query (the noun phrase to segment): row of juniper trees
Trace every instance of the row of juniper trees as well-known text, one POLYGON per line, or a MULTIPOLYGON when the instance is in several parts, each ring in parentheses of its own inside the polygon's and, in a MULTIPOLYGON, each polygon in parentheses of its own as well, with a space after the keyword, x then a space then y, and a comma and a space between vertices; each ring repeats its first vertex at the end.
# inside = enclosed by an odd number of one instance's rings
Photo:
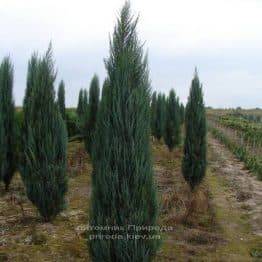
MULTIPOLYGON (((163 139, 170 151, 179 146, 183 146, 182 174, 193 192, 205 176, 206 162, 206 120, 202 89, 196 70, 192 81, 188 101, 185 109, 173 89, 166 98, 164 94, 151 93, 147 57, 144 53, 142 44, 138 38, 136 29, 138 20, 131 15, 128 1, 121 10, 111 39, 109 56, 105 61, 107 77, 103 85, 101 99, 98 76, 94 75, 88 91, 84 89, 80 90, 77 112, 78 119, 86 150, 91 156, 93 168, 92 175, 92 189, 88 241, 89 250, 93 261, 151 261, 156 253, 159 245, 157 226, 158 204, 153 174, 150 140, 151 135, 158 140, 163 139), (142 226, 143 230, 138 232, 128 225, 142 226), (106 235, 113 238, 103 238, 105 226, 107 228, 106 235), (117 234, 117 238, 112 237, 117 234)), ((67 139, 65 96, 65 85, 62 80, 59 85, 57 96, 54 88, 57 72, 55 71, 51 45, 43 56, 33 54, 28 64, 26 90, 23 105, 23 119, 16 122, 16 111, 12 94, 13 84, 13 66, 9 57, 4 58, 0 66, 0 178, 7 190, 15 172, 19 171, 25 186, 27 197, 37 208, 44 221, 52 221, 66 206, 65 195, 68 188, 66 171, 67 167, 67 139)))
POLYGON ((181 135, 182 127, 184 120, 184 108, 183 104, 179 102, 179 98, 176 95, 174 90, 172 89, 167 97, 163 94, 155 92, 152 94, 151 103, 151 132, 154 138, 159 140, 163 137, 165 143, 170 151, 181 144, 181 135))

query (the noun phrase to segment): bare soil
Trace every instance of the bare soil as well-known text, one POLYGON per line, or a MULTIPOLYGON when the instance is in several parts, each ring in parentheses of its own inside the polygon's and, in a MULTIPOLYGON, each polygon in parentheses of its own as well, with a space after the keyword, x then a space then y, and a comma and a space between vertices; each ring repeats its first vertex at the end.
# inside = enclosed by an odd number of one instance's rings
POLYGON ((232 153, 223 145, 219 143, 216 139, 210 137, 209 140, 210 149, 214 155, 210 160, 210 166, 215 169, 217 173, 225 179, 224 183, 227 183, 230 190, 230 193, 235 200, 237 205, 236 208, 244 209, 249 217, 250 223, 252 227, 252 232, 257 235, 262 237, 262 182, 257 180, 257 178, 245 168, 244 164, 236 159, 232 153))

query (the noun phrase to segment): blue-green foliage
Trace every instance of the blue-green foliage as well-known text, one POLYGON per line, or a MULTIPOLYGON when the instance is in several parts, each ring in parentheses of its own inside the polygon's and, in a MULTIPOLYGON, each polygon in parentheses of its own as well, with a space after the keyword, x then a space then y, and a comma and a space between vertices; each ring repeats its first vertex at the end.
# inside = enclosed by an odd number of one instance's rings
POLYGON ((81 139, 85 138, 86 134, 86 128, 87 130, 89 112, 88 103, 88 94, 86 89, 81 89, 79 93, 79 96, 77 110, 77 119, 78 135, 81 139))
MULTIPOLYGON (((3 127, 3 114, 0 109, 0 164, 2 167, 2 162, 4 158, 3 155, 4 157, 4 141, 3 137, 4 139, 3 133, 4 135, 4 131, 2 127, 3 127)), ((0 174, 0 182, 2 179, 2 171, 0 174)))
POLYGON ((36 207, 45 221, 49 221, 55 217, 65 206, 65 194, 67 190, 66 163, 67 141, 67 134, 64 122, 62 118, 55 100, 54 82, 56 77, 52 57, 51 47, 50 46, 45 56, 41 58, 37 58, 35 67, 33 72, 29 62, 28 75, 32 74, 32 81, 30 85, 30 91, 24 101, 27 101, 27 105, 24 108, 24 114, 27 114, 24 131, 23 151, 24 155, 21 167, 21 173, 26 189, 27 196, 36 207))
POLYGON ((78 118, 81 119, 85 111, 84 103, 85 103, 84 99, 84 95, 85 91, 82 89, 80 89, 79 94, 78 101, 77 110, 78 118))
POLYGON ((7 190, 15 171, 17 162, 16 155, 16 137, 15 114, 15 108, 14 104, 12 90, 13 92, 13 66, 11 62, 9 57, 5 57, 0 66, 0 156, 0 178, 4 183, 7 190))
POLYGON ((185 113, 185 109, 183 103, 181 103, 180 106, 180 121, 182 125, 184 123, 185 113))
POLYGON ((109 88, 110 85, 109 80, 107 77, 104 81, 102 89, 102 97, 106 96, 107 91, 110 87, 109 88))
POLYGON ((157 131, 156 132, 157 124, 157 118, 156 120, 157 114, 157 95, 156 91, 154 91, 151 98, 151 105, 150 103, 151 111, 151 132, 154 137, 156 137, 157 131))
POLYGON ((99 103, 99 96, 100 92, 99 85, 99 80, 97 76, 98 75, 94 75, 91 82, 89 92, 89 96, 88 111, 85 115, 85 118, 86 122, 84 130, 85 140, 85 145, 87 152, 91 154, 93 142, 94 140, 94 135, 97 118, 98 109, 99 103))
POLYGON ((64 81, 62 80, 59 85, 58 92, 58 100, 57 100, 59 108, 61 115, 64 120, 66 119, 66 115, 65 100, 65 88, 64 81))
POLYGON ((159 93, 157 97, 156 108, 155 124, 154 131, 154 136, 159 140, 164 136, 165 122, 165 114, 166 106, 165 99, 165 95, 159 93))
POLYGON ((133 21, 128 2, 123 8, 114 31, 113 37, 110 43, 110 55, 106 62, 109 84, 102 96, 95 136, 95 142, 92 155, 93 163, 91 208, 90 221, 90 226, 110 226, 109 230, 92 230, 89 236, 93 235, 98 236, 99 234, 112 236, 116 234, 123 239, 89 239, 90 253, 93 261, 121 262, 152 261, 157 249, 158 241, 152 238, 157 234, 154 230, 150 231, 146 228, 137 232, 132 228, 128 228, 128 225, 146 226, 154 226, 156 223, 158 206, 156 198, 156 191, 154 183, 149 140, 150 134, 150 86, 148 76, 147 60, 143 53, 142 46, 138 40, 136 32, 137 20, 133 21), (143 239, 128 239, 127 234, 134 236, 134 234, 145 235, 143 239), (122 230, 113 230, 112 226, 119 226, 122 230))
POLYGON ((29 118, 31 114, 32 110, 31 103, 32 91, 33 87, 35 84, 35 78, 37 74, 37 69, 38 57, 36 53, 34 53, 28 63, 27 78, 26 86, 25 95, 23 103, 24 120, 24 124, 23 128, 25 129, 25 133, 27 130, 26 130, 29 125, 29 118))
POLYGON ((84 113, 86 113, 86 111, 88 107, 88 93, 86 89, 83 89, 83 107, 82 105, 84 113))
POLYGON ((178 97, 176 97, 175 92, 174 90, 170 90, 169 96, 166 101, 165 119, 164 136, 164 140, 170 151, 172 151, 174 147, 179 145, 181 140, 181 129, 180 110, 180 106, 178 97))
POLYGON ((192 190, 198 185, 200 184, 205 175, 206 167, 206 119, 205 108, 203 98, 202 87, 199 80, 198 76, 196 72, 191 85, 190 93, 186 107, 185 118, 185 130, 184 153, 182 168, 183 176, 190 186, 192 190))

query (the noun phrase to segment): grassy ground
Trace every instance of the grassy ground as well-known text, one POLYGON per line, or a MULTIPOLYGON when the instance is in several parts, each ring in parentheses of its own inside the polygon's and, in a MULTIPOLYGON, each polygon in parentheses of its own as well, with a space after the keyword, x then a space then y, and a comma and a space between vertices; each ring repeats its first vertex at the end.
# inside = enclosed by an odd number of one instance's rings
POLYGON ((262 192, 261 183, 245 169, 244 164, 240 162, 222 145, 216 140, 210 137, 209 140, 209 168, 207 176, 207 181, 210 187, 212 194, 213 207, 216 212, 216 220, 220 228, 222 233, 228 244, 218 248, 217 252, 223 261, 261 261, 262 256, 262 192))
MULTIPOLYGON (((249 261, 253 258, 259 257, 261 238, 254 235, 250 226, 250 219, 247 211, 235 204, 235 198, 231 196, 234 193, 226 178, 220 175, 220 163, 211 147, 208 154, 210 163, 206 178, 204 182, 196 193, 191 194, 181 174, 181 164, 182 151, 180 147, 170 154, 163 144, 155 141, 153 145, 153 153, 155 176, 158 188, 160 203, 160 225, 169 225, 172 230, 162 233, 162 244, 155 261, 249 261)), ((89 261, 84 230, 88 220, 88 209, 90 194, 90 176, 92 168, 89 157, 85 153, 82 143, 69 143, 68 170, 69 179, 68 206, 67 210, 57 217, 53 223, 43 224, 32 204, 25 198, 24 189, 19 174, 16 174, 9 193, 5 194, 0 186, 0 261, 89 261)))

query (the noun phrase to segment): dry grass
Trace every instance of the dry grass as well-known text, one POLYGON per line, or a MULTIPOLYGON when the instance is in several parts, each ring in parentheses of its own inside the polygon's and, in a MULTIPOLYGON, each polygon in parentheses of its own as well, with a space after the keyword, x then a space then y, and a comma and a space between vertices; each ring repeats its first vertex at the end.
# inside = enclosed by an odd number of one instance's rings
POLYGON ((156 179, 159 191, 161 211, 159 224, 163 226, 167 225, 173 227, 172 231, 166 232, 163 236, 163 241, 161 249, 157 256, 157 261, 190 261, 195 261, 204 257, 209 253, 215 252, 216 246, 226 244, 216 227, 215 215, 210 202, 211 197, 209 191, 206 181, 200 186, 196 192, 192 194, 182 175, 181 170, 182 148, 175 149, 174 152, 169 152, 161 142, 154 142, 153 147, 154 167, 156 179))
POLYGON ((69 191, 67 195, 68 208, 51 223, 42 223, 36 210, 26 198, 23 185, 19 175, 17 173, 11 185, 10 193, 3 194, 3 188, 0 189, 2 195, 0 198, 0 261, 81 261, 88 261, 88 254, 86 248, 86 241, 79 226, 87 224, 87 218, 88 200, 90 193, 90 180, 91 166, 88 157, 84 151, 83 145, 78 143, 69 144, 69 152, 68 156, 69 162, 68 174, 70 178, 69 181, 69 191), (23 201, 23 206, 25 213, 25 218, 22 214, 19 206, 9 201, 11 194, 14 194, 23 201))
MULTIPOLYGON (((158 189, 160 206, 160 213, 159 224, 163 226, 170 226, 171 230, 162 233, 162 244, 155 261, 228 261, 227 256, 234 261, 247 261, 240 258, 251 259, 248 249, 254 256, 260 254, 257 241, 253 239, 252 245, 248 241, 250 249, 245 248, 243 243, 237 248, 237 237, 233 234, 234 230, 239 230, 243 236, 248 236, 247 217, 237 218, 243 216, 248 210, 244 208, 230 210, 228 206, 231 200, 228 185, 224 180, 218 181, 216 176, 220 171, 220 166, 215 162, 211 163, 206 179, 195 194, 191 193, 181 174, 181 167, 182 149, 179 148, 170 153, 162 143, 154 141, 152 146, 153 154, 155 177, 158 189), (233 225, 234 229, 229 227, 233 225)), ((26 198, 23 185, 18 173, 12 183, 10 192, 5 195, 2 188, 0 188, 0 261, 89 261, 84 232, 81 227, 86 225, 88 220, 88 209, 91 189, 90 184, 90 176, 92 168, 89 158, 84 150, 83 144, 74 142, 69 144, 68 153, 68 173, 69 179, 68 206, 67 210, 57 217, 53 223, 42 223, 34 207, 26 198), (9 197, 13 194, 23 203, 24 215, 16 201, 11 202, 9 197)))

